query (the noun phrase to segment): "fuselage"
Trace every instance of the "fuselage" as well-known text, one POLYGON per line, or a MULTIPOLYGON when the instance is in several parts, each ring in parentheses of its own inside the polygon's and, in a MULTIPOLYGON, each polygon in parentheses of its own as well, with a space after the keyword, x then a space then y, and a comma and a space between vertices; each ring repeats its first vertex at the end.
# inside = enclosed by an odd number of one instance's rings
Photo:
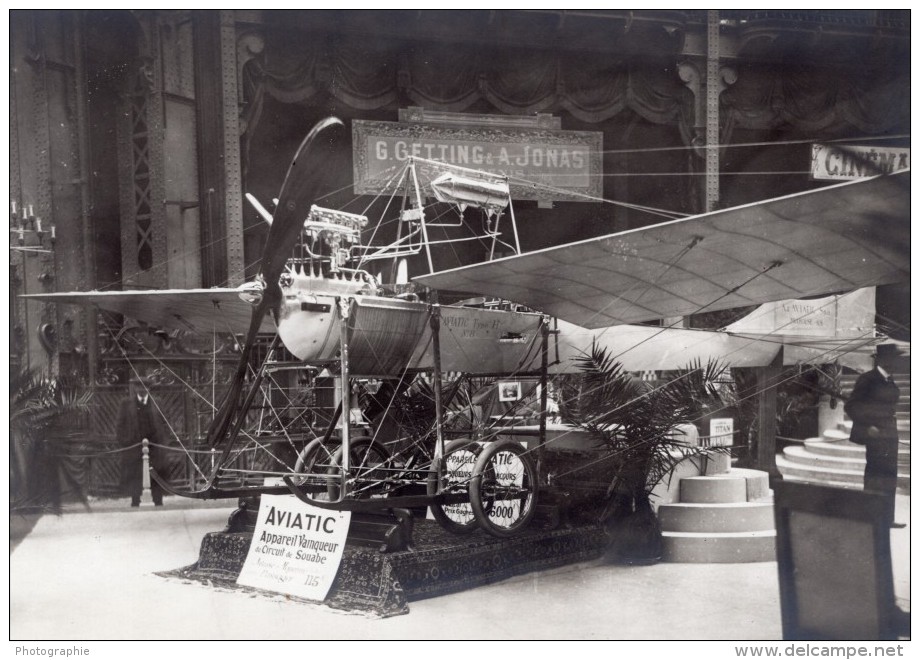
POLYGON ((380 289, 360 278, 317 276, 309 272, 294 271, 282 287, 282 298, 277 317, 278 333, 287 350, 303 362, 321 364, 340 360, 343 341, 347 343, 350 372, 355 375, 381 377, 398 376, 406 369, 430 370, 434 362, 431 314, 440 316, 438 337, 442 370, 484 374, 511 373, 538 369, 540 357, 539 343, 542 314, 452 305, 433 306, 410 295, 402 297, 382 295, 380 289))

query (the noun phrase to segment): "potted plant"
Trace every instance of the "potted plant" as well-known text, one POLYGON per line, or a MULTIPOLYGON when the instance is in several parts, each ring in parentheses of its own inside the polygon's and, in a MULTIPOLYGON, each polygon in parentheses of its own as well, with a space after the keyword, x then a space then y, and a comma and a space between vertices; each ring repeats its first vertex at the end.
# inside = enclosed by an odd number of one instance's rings
POLYGON ((592 433, 602 440, 610 458, 606 463, 611 482, 606 493, 606 504, 601 517, 606 526, 611 539, 607 554, 609 560, 624 563, 654 563, 660 559, 662 551, 662 534, 651 500, 653 490, 658 483, 671 477, 679 462, 730 452, 730 447, 699 447, 678 429, 680 424, 699 423, 720 399, 717 383, 726 369, 717 364, 691 365, 665 384, 652 388, 634 378, 602 348, 594 345, 589 353, 577 358, 582 379, 579 396, 565 402, 563 414, 571 423, 592 433))
POLYGON ((10 511, 37 512, 50 511, 60 514, 62 499, 59 479, 63 477, 85 502, 85 497, 75 479, 61 468, 60 456, 65 450, 59 443, 55 433, 64 423, 73 428, 73 414, 82 414, 89 410, 91 393, 80 387, 74 379, 55 377, 24 369, 11 372, 10 395, 10 511))

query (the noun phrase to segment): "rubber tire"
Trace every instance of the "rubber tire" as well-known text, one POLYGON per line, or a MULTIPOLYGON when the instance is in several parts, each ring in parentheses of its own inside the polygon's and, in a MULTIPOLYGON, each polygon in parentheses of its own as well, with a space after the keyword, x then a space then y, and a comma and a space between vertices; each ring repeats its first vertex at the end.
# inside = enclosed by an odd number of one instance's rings
MULTIPOLYGON (((351 458, 349 462, 352 467, 363 462, 364 452, 369 450, 376 453, 382 463, 390 459, 390 452, 381 444, 366 436, 361 436, 350 439, 349 448, 351 458)), ((344 448, 340 447, 333 453, 329 474, 338 475, 344 448)), ((336 481, 330 480, 327 489, 327 494, 332 502, 340 500, 340 484, 336 481)))
POLYGON ((536 470, 526 448, 515 440, 503 440, 489 444, 482 452, 476 462, 469 486, 470 502, 479 526, 490 535, 502 538, 512 537, 527 527, 536 512, 538 492, 537 488, 538 484, 536 470), (492 462, 496 455, 503 452, 509 452, 517 456, 523 467, 522 485, 526 489, 530 488, 530 494, 520 502, 523 512, 513 523, 507 526, 498 525, 491 520, 490 512, 495 503, 494 499, 485 496, 485 492, 494 482, 494 468, 492 462))
MULTIPOLYGON (((432 504, 430 508, 432 515, 442 528, 451 533, 458 535, 466 535, 475 531, 479 526, 475 513, 471 511, 469 522, 462 523, 453 519, 445 512, 441 504, 432 504)), ((461 438, 449 442, 445 447, 445 454, 440 460, 444 460, 452 453, 468 448, 477 458, 482 446, 474 440, 461 438)), ((437 465, 433 463, 429 475, 427 485, 427 492, 429 496, 436 495, 438 488, 438 476, 439 470, 437 465)))
MULTIPOLYGON (((327 475, 332 469, 332 462, 336 452, 331 452, 324 444, 322 438, 315 438, 304 447, 299 453, 295 463, 294 470, 295 473, 315 474, 314 469, 317 464, 323 465, 327 465, 327 475)), ((320 501, 328 501, 328 485, 327 492, 320 494, 307 494, 308 499, 316 499, 320 501)), ((297 477, 292 479, 297 483, 297 477)))

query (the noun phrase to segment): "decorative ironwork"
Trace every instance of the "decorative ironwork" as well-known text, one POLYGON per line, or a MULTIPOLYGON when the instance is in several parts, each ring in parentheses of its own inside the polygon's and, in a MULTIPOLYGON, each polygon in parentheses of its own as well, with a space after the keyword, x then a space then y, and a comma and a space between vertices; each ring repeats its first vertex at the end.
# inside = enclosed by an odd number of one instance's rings
POLYGON ((162 351, 164 343, 164 338, 163 334, 152 331, 146 328, 134 327, 126 327, 117 336, 117 340, 124 352, 131 355, 157 355, 162 351))
MULTIPOLYGON (((123 462, 120 454, 105 454, 86 459, 88 465, 86 469, 89 476, 88 483, 83 485, 86 493, 96 496, 104 496, 123 495, 122 488, 122 478, 123 462)), ((87 444, 82 446, 83 451, 101 453, 119 448, 116 442, 104 442, 87 444)))
POLYGON ((236 340, 233 336, 228 334, 212 335, 205 335, 201 333, 189 331, 178 331, 172 339, 171 344, 175 344, 175 350, 180 353, 192 356, 208 357, 219 356, 225 356, 229 353, 239 350, 236 340))
MULTIPOLYGON (((118 126, 118 141, 120 204, 122 219, 122 272, 124 281, 136 285, 159 287, 167 285, 165 214, 164 162, 163 151, 164 132, 159 52, 155 39, 141 39, 138 45, 138 55, 131 67, 131 74, 126 77, 118 126)), ((152 33, 155 27, 150 24, 149 16, 139 17, 139 28, 152 33)))
POLYGON ((153 386, 164 386, 177 384, 178 379, 174 371, 161 367, 154 369, 146 373, 146 379, 149 384, 153 386))
POLYGON ((109 388, 97 390, 93 397, 94 413, 92 421, 93 431, 101 436, 111 436, 115 435, 120 400, 128 394, 126 389, 120 387, 116 389, 109 388))
POLYGON ((117 384, 120 379, 119 373, 110 367, 105 367, 98 369, 96 374, 95 385, 100 386, 109 386, 117 384))
POLYGON ((137 264, 143 270, 149 270, 153 264, 153 249, 151 235, 152 228, 150 158, 148 138, 149 134, 147 122, 147 95, 134 95, 130 99, 131 127, 132 125, 131 140, 133 163, 133 182, 135 221, 137 229, 137 242, 136 246, 137 264))

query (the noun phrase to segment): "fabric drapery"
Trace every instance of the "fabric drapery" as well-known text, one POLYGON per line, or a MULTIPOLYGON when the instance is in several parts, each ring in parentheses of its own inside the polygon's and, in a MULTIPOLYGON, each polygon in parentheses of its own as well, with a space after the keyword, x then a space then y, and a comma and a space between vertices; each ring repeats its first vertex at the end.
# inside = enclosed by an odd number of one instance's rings
POLYGON ((850 126, 865 134, 875 135, 894 129, 900 125, 909 126, 909 95, 910 81, 882 70, 858 73, 847 69, 832 70, 816 67, 779 68, 774 66, 750 67, 741 69, 736 83, 722 94, 722 108, 727 120, 739 128, 752 129, 770 129, 785 125, 807 132, 836 133, 850 126))
POLYGON ((287 39, 267 43, 264 53, 247 63, 243 71, 247 127, 253 129, 265 94, 284 103, 305 103, 321 94, 328 94, 358 110, 372 110, 401 105, 419 105, 436 110, 463 111, 484 100, 506 114, 528 114, 566 110, 582 122, 600 123, 629 107, 654 123, 670 123, 683 116, 693 97, 673 70, 656 62, 638 62, 603 54, 586 58, 583 53, 489 47, 477 49, 447 44, 419 48, 398 41, 374 40, 370 42, 344 37, 333 40, 305 40, 297 43, 287 39))
MULTIPOLYGON (((325 93, 360 111, 415 105, 437 110, 461 112, 484 100, 506 115, 565 111, 584 123, 601 123, 629 108, 653 124, 677 123, 686 135, 694 97, 676 74, 676 61, 631 59, 615 54, 577 52, 449 44, 413 44, 394 39, 363 39, 355 37, 294 38, 289 35, 273 35, 262 54, 247 63, 243 73, 245 102, 244 118, 250 131, 257 124, 264 94, 284 103, 306 103, 325 93)), ((769 129, 785 125, 803 131, 833 133, 849 126, 867 134, 879 134, 909 120, 909 82, 897 68, 868 65, 858 70, 801 63, 794 67, 765 64, 738 64, 738 80, 722 93, 723 125, 752 129, 769 129)))

